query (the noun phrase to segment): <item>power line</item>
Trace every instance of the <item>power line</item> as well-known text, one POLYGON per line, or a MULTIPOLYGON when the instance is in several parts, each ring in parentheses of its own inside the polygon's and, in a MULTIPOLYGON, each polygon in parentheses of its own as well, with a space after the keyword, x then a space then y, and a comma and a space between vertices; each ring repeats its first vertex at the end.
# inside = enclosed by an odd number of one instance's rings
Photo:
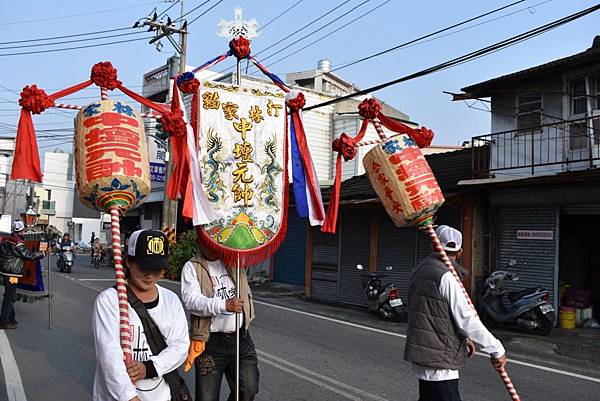
POLYGON ((49 17, 37 19, 25 20, 6 22, 1 22, 0 26, 9 25, 13 25, 27 23, 36 22, 51 21, 76 17, 101 14, 104 13, 108 13, 121 10, 134 8, 159 3, 156 1, 151 2, 140 3, 133 5, 123 7, 101 10, 90 12, 70 15, 64 16, 59 16, 49 17))
POLYGON ((119 41, 108 42, 82 46, 71 47, 55 49, 35 51, 15 53, 0 54, 0 57, 7 56, 14 56, 34 54, 49 53, 54 52, 74 50, 95 47, 111 45, 143 40, 146 40, 152 38, 152 36, 148 37, 138 38, 119 41))
POLYGON ((213 9, 218 5, 223 2, 223 0, 219 0, 219 1, 205 11, 188 23, 188 27, 190 25, 209 12, 213 9))
POLYGON ((298 1, 288 8, 266 23, 261 27, 260 27, 259 31, 263 30, 264 29, 271 24, 276 21, 288 12, 304 1, 305 0, 298 0, 298 1))
POLYGON ((177 22, 184 19, 184 17, 195 11, 200 8, 204 5, 211 1, 212 0, 206 0, 200 4, 189 11, 182 15, 173 22, 177 22))
POLYGON ((514 45, 521 42, 532 38, 571 22, 600 9, 600 4, 562 18, 526 32, 512 37, 483 48, 415 73, 390 81, 347 95, 311 106, 304 109, 306 111, 326 106, 373 92, 380 90, 393 85, 437 72, 484 56, 514 45))
POLYGON ((172 5, 171 5, 166 9, 159 14, 158 17, 159 18, 164 15, 173 7, 178 4, 181 0, 175 0, 172 5))
POLYGON ((131 32, 118 34, 108 35, 90 38, 79 39, 75 39, 63 41, 47 43, 39 43, 24 45, 10 46, 4 47, 0 47, 0 50, 4 50, 20 48, 27 48, 45 46, 59 45, 68 43, 72 43, 89 41, 110 38, 127 36, 131 35, 135 35, 146 32, 134 31, 136 32, 131 32))
MULTIPOLYGON (((290 44, 286 45, 286 49, 287 48, 294 45, 326 28, 332 24, 333 22, 346 16, 370 1, 371 0, 365 0, 360 3, 344 13, 330 22, 322 26, 303 36, 290 44)), ((275 52, 260 60, 263 62, 280 53, 279 52, 275 52)), ((266 50, 265 48, 264 50, 256 54, 258 55, 266 50)))
POLYGON ((73 34, 51 37, 41 38, 22 40, 6 42, 0 42, 0 45, 10 44, 25 43, 31 42, 52 40, 82 36, 86 36, 99 34, 115 32, 127 30, 131 30, 131 27, 126 27, 122 28, 118 28, 98 31, 77 34, 73 34))
POLYGON ((310 43, 299 49, 287 55, 280 58, 266 66, 267 68, 272 66, 296 54, 317 43, 338 32, 348 26, 368 15, 380 8, 392 0, 386 0, 386 1, 373 8, 350 21, 340 27, 337 28, 323 36, 310 43))

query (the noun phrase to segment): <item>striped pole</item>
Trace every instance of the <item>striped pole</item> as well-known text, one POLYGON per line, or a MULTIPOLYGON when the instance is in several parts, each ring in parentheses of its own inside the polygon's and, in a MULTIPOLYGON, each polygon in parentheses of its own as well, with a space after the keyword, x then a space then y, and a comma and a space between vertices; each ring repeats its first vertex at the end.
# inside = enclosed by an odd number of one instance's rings
POLYGON ((374 120, 371 120, 371 121, 377 132, 382 142, 383 141, 387 139, 387 138, 379 122, 374 120))
POLYGON ((115 268, 117 291, 119 305, 120 327, 120 340, 126 363, 132 362, 131 336, 129 322, 127 290, 126 286, 125 275, 122 262, 121 243, 119 216, 120 215, 118 207, 114 206, 110 208, 112 235, 112 249, 115 268))
POLYGON ((381 140, 373 140, 369 141, 366 141, 360 142, 355 145, 355 147, 358 147, 372 145, 380 144, 383 141, 381 140))
POLYGON ((101 100, 107 100, 109 99, 108 94, 108 89, 103 87, 102 86, 100 90, 101 94, 101 100))
MULTIPOLYGON (((74 110, 79 110, 83 109, 83 107, 79 105, 75 105, 59 103, 55 103, 53 107, 58 108, 74 110)), ((147 112, 149 113, 140 113, 141 118, 153 118, 155 119, 160 116, 160 114, 152 112, 147 112)))
MULTIPOLYGON (((430 238, 435 249, 442 261, 451 272, 456 280, 459 284, 468 303, 472 308, 478 318, 479 318, 476 309, 459 276, 446 253, 434 229, 432 224, 428 224, 421 229, 425 231, 430 238)), ((504 368, 495 367, 503 381, 506 388, 510 395, 512 400, 516 401, 520 401, 520 398, 508 374, 504 368)))

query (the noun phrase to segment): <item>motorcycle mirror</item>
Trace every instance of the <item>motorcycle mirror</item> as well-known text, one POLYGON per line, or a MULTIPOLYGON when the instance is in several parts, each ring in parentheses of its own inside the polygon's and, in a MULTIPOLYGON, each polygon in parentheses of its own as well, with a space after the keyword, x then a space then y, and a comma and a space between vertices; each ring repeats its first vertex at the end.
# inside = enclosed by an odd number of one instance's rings
POLYGON ((359 270, 363 270, 364 269, 363 265, 359 264, 355 267, 359 270))
POLYGON ((393 269, 393 267, 391 266, 386 266, 385 270, 388 271, 392 271, 393 269))
POLYGON ((509 262, 509 266, 511 267, 517 264, 517 261, 513 259, 512 258, 509 262))

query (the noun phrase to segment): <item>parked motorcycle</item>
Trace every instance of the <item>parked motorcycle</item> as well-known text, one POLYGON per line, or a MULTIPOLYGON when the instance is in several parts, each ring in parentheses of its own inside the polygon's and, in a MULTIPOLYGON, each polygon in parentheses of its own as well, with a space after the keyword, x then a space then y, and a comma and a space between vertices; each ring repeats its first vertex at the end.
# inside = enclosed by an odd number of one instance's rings
POLYGON ((58 253, 57 266, 60 272, 71 273, 73 264, 73 250, 72 246, 64 246, 56 250, 56 253, 58 253))
MULTIPOLYGON (((515 326, 527 332, 543 335, 548 335, 553 327, 555 320, 555 313, 553 305, 549 302, 550 291, 540 287, 533 287, 518 291, 507 292, 503 287, 504 280, 518 281, 519 277, 517 273, 506 270, 500 270, 492 273, 486 280, 481 305, 481 317, 484 324, 489 325, 501 324, 515 326)), ((517 264, 512 259, 509 263, 509 268, 517 264)))
MULTIPOLYGON (((369 272, 362 275, 362 284, 367 300, 368 307, 372 313, 378 314, 385 319, 390 320, 398 320, 405 319, 407 315, 407 306, 400 297, 396 285, 391 283, 383 287, 381 281, 386 275, 380 272, 369 272)), ((364 269, 362 265, 357 265, 357 269, 362 271, 364 269)), ((385 271, 391 271, 392 267, 388 266, 385 271)))

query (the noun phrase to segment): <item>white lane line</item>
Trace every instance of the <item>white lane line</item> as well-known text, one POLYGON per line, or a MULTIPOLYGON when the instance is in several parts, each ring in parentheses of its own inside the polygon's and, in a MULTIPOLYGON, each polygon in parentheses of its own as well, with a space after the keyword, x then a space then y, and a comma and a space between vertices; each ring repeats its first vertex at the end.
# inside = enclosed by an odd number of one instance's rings
POLYGON ((8 397, 8 401, 27 401, 24 390, 19 370, 7 337, 4 331, 0 329, 0 360, 4 374, 4 375, 8 397))
MULTIPOLYGON (((263 305, 295 313, 320 319, 344 325, 391 336, 403 338, 406 338, 406 335, 387 331, 370 327, 344 321, 290 308, 268 303, 263 301, 259 301, 255 298, 254 302, 263 305)), ((548 367, 510 358, 509 363, 524 366, 544 371, 571 377, 597 383, 600 383, 600 378, 580 374, 568 371, 548 367)), ((489 355, 480 352, 476 352, 476 355, 489 358, 489 355)))
POLYGON ((257 354, 261 357, 261 362, 264 362, 310 382, 326 388, 350 399, 362 400, 369 399, 376 401, 386 401, 386 399, 334 379, 320 374, 263 351, 257 350, 257 354), (359 395, 362 397, 357 397, 354 395, 332 387, 323 382, 327 382, 333 385, 339 387, 359 395))
POLYGON ((76 280, 83 281, 92 281, 90 282, 97 281, 115 281, 115 278, 81 278, 83 279, 78 279, 76 280))

